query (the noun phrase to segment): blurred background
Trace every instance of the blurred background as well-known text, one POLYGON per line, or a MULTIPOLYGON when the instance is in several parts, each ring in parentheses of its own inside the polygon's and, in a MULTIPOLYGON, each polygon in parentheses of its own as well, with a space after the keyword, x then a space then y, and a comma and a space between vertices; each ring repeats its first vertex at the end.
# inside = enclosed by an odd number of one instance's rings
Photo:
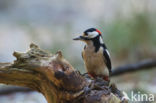
MULTIPOLYGON (((72 39, 85 30, 91 27, 97 28, 102 32, 103 38, 110 52, 112 59, 113 68, 127 64, 137 63, 139 61, 152 58, 156 59, 156 0, 89 0, 0 0, 0 62, 11 62, 16 59, 11 55, 15 51, 25 52, 28 48, 31 42, 35 43, 41 47, 41 48, 54 53, 59 50, 61 50, 65 58, 77 69, 83 73, 85 72, 83 61, 81 57, 81 52, 85 43, 77 42, 73 41, 72 39)), ((130 97, 132 91, 144 93, 151 93, 155 95, 155 102, 156 100, 156 70, 152 69, 154 70, 149 70, 126 74, 118 76, 112 78, 112 82, 116 83, 119 88, 127 92, 130 97)), ((42 95, 36 92, 17 92, 9 94, 0 94, 0 103, 46 103, 46 101, 42 95)), ((0 85, 0 90, 10 88, 10 86, 0 85)), ((152 103, 150 102, 132 102, 135 103, 152 103)))

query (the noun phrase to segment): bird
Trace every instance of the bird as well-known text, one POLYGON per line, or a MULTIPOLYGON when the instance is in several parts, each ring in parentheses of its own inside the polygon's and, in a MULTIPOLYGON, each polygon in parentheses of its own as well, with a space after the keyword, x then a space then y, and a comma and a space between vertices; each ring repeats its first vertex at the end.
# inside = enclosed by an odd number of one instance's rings
POLYGON ((94 28, 90 28, 86 30, 85 30, 82 35, 79 36, 73 39, 74 40, 78 40, 84 42, 85 42, 85 44, 84 48, 82 52, 82 57, 84 61, 84 64, 88 74, 92 77, 94 78, 99 77, 103 78, 106 81, 110 81, 111 70, 112 68, 110 56, 110 54, 104 42, 103 41, 102 35, 100 31, 98 29, 94 28))

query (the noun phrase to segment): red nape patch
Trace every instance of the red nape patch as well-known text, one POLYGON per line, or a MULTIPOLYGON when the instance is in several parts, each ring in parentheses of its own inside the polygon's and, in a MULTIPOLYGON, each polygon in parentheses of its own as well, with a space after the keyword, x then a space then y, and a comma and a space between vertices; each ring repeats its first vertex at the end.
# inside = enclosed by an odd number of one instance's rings
POLYGON ((101 32, 97 29, 96 30, 101 36, 101 32))

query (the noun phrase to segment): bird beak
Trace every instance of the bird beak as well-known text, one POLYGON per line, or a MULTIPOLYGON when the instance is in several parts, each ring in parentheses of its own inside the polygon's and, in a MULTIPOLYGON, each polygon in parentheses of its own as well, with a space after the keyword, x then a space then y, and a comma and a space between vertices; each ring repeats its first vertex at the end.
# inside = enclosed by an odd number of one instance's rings
POLYGON ((73 38, 73 40, 82 40, 82 36, 78 36, 80 37, 73 38))
POLYGON ((86 40, 87 38, 83 36, 78 36, 80 37, 73 38, 73 40, 86 40))

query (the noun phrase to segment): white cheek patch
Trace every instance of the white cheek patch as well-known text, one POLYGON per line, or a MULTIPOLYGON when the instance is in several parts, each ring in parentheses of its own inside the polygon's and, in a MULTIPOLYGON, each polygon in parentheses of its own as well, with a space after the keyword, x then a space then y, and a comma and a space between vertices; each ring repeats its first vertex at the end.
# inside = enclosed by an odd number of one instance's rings
POLYGON ((89 36, 88 34, 88 37, 93 38, 99 35, 98 32, 94 31, 95 32, 88 32, 89 36))
POLYGON ((99 37, 100 41, 100 43, 103 44, 104 43, 100 35, 100 39, 99 37))

